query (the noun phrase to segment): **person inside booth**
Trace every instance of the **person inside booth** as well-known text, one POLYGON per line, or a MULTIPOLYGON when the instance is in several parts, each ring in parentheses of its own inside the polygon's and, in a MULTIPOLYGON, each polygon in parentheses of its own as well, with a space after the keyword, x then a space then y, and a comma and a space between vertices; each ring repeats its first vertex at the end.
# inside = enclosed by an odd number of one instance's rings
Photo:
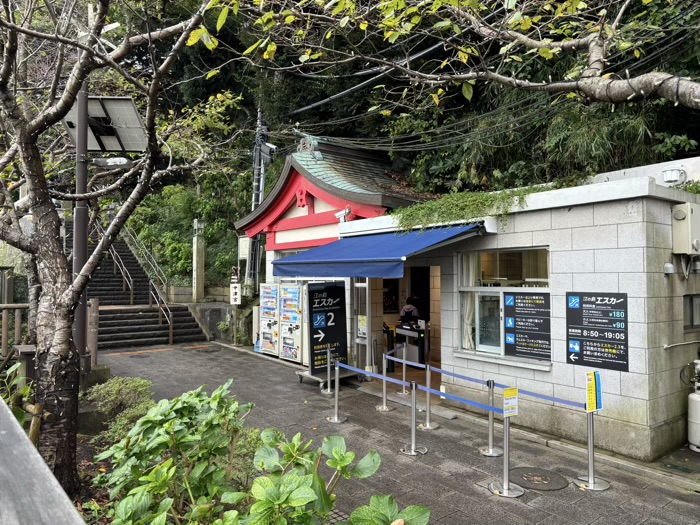
POLYGON ((411 296, 407 298, 406 303, 403 307, 400 313, 400 319, 402 323, 413 323, 417 321, 419 317, 419 312, 415 305, 416 301, 416 298, 411 296))

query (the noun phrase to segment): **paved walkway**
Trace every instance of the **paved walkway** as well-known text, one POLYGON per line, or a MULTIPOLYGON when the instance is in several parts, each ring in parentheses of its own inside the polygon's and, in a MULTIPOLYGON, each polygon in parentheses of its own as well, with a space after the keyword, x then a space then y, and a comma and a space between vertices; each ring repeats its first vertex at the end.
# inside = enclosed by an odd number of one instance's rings
MULTIPOLYGON (((632 470, 601 462, 596 465, 597 475, 611 482, 613 488, 604 492, 586 492, 570 484, 558 491, 528 490, 522 498, 510 499, 493 496, 487 488, 490 482, 502 480, 502 458, 482 458, 476 449, 487 441, 486 427, 463 415, 454 419, 434 418, 440 425, 439 430, 417 433, 418 445, 428 447, 429 453, 414 458, 400 455, 397 450, 410 442, 410 410, 402 405, 392 412, 382 414, 374 411, 379 399, 367 391, 367 385, 343 385, 340 395, 340 413, 349 419, 342 425, 327 424, 325 417, 333 414, 333 398, 319 394, 318 383, 299 383, 294 368, 256 355, 210 343, 145 348, 100 354, 100 363, 110 367, 113 375, 142 377, 153 381, 156 398, 173 397, 204 384, 213 389, 230 378, 234 380, 233 391, 242 402, 255 402, 256 407, 247 423, 260 428, 275 426, 290 436, 300 431, 305 439, 321 440, 326 435, 343 435, 359 458, 373 448, 382 456, 382 466, 376 475, 366 480, 342 480, 338 487, 338 509, 347 513, 364 504, 375 494, 393 494, 402 508, 414 504, 426 506, 432 510, 431 523, 447 525, 490 524, 506 525, 525 524, 560 525, 700 525, 700 479, 696 485, 680 477, 658 475, 641 467, 632 470)), ((569 480, 588 471, 585 456, 567 449, 547 446, 547 440, 515 432, 511 441, 511 467, 536 467, 562 475, 569 480)))

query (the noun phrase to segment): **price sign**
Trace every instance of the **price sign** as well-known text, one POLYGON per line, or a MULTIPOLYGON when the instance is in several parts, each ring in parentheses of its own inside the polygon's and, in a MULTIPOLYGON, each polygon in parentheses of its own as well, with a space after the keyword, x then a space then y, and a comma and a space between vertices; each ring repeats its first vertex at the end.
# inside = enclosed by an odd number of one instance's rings
POLYGON ((504 417, 510 417, 518 415, 518 388, 504 388, 503 403, 504 417))
POLYGON ((628 351, 628 329, 627 294, 617 293, 567 292, 566 301, 567 336, 567 362, 571 364, 622 371, 628 371, 629 366, 628 351))
POLYGON ((587 412, 595 412, 603 409, 602 398, 602 387, 600 379, 600 373, 597 371, 587 373, 587 397, 586 408, 587 412))

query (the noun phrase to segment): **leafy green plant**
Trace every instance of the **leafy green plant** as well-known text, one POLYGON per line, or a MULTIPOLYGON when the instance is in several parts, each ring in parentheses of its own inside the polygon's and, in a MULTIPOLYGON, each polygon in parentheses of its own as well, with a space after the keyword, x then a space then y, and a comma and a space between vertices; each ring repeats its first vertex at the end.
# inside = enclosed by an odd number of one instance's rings
POLYGON ((410 506, 399 512, 399 508, 393 497, 389 496, 372 496, 369 505, 358 508, 351 515, 350 522, 354 525, 391 525, 401 520, 402 525, 428 525, 430 516, 430 510, 419 506, 410 506))
POLYGON ((13 401, 18 399, 22 401, 28 400, 32 393, 32 386, 25 378, 19 375, 20 363, 16 363, 4 371, 0 370, 0 396, 10 407, 13 413, 21 425, 25 423, 27 415, 21 406, 17 406, 13 401))
MULTIPOLYGON (((347 450, 344 438, 336 436, 325 438, 319 448, 313 448, 313 441, 303 441, 300 433, 288 440, 280 430, 269 429, 259 433, 243 429, 243 422, 253 405, 241 405, 229 393, 230 381, 208 396, 201 388, 169 401, 163 400, 142 418, 124 439, 95 459, 112 461, 113 471, 96 478, 96 484, 110 488, 113 507, 107 511, 114 525, 165 524, 253 525, 316 524, 325 522, 333 508, 335 489, 341 479, 363 479, 374 474, 382 462, 374 450, 357 462, 355 452, 347 450), (333 473, 327 482, 321 477, 320 469, 325 464, 333 473)), ((430 511, 411 507, 400 513, 391 499, 382 497, 370 503, 370 512, 359 509, 352 524, 382 524, 387 516, 408 519, 406 525, 423 525, 430 511)))
POLYGON ((225 321, 221 321, 216 324, 218 330, 222 333, 227 333, 229 330, 229 322, 225 321))

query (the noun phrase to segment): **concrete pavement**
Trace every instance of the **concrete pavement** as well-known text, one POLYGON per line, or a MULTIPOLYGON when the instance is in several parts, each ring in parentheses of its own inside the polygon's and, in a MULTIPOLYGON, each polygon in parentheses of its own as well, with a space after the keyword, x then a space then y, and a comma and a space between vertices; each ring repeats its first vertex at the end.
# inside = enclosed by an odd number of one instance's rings
MULTIPOLYGON (((375 448, 382 457, 382 466, 376 475, 366 480, 344 480, 339 483, 337 505, 345 514, 366 503, 374 494, 393 494, 402 508, 409 505, 424 505, 432 510, 431 523, 447 525, 455 524, 630 525, 700 525, 700 479, 660 474, 633 462, 612 458, 596 462, 596 475, 611 482, 611 489, 604 492, 582 491, 570 483, 564 489, 553 491, 527 489, 523 498, 511 499, 494 496, 487 488, 489 483, 502 480, 503 458, 482 458, 476 449, 487 442, 486 426, 472 416, 456 413, 455 419, 435 418, 441 427, 436 431, 417 432, 417 445, 429 447, 426 456, 406 457, 397 452, 410 442, 410 410, 398 404, 393 412, 379 413, 375 409, 379 399, 371 393, 379 384, 343 383, 340 394, 340 414, 348 417, 347 423, 332 425, 324 419, 333 414, 333 397, 320 395, 318 383, 299 383, 294 368, 281 362, 213 343, 204 343, 146 348, 100 354, 99 362, 110 367, 113 375, 142 377, 153 381, 156 399, 173 397, 206 383, 210 390, 233 377, 233 392, 242 402, 254 402, 256 406, 247 423, 258 428, 277 427, 290 436, 300 431, 304 438, 318 441, 328 435, 343 435, 358 457, 375 448)), ((535 467, 572 479, 587 472, 586 457, 573 447, 526 432, 514 432, 511 442, 511 467, 535 467)), ((502 435, 497 431, 497 445, 502 435)))

